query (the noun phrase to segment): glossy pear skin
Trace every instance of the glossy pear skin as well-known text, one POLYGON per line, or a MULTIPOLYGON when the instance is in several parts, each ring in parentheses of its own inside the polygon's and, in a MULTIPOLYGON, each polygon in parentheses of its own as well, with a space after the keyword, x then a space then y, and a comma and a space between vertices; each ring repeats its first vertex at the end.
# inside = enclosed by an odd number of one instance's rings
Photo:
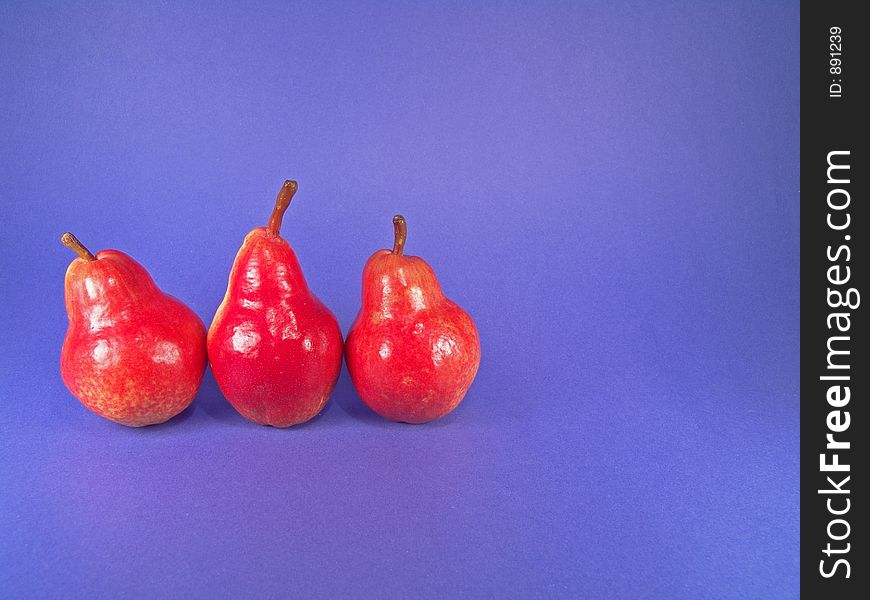
POLYGON ((206 365, 205 327, 197 315, 180 301, 162 292, 142 266, 126 254, 112 249, 98 252, 95 260, 74 259, 68 268, 65 280, 65 300, 69 323, 61 354, 61 372, 64 382, 75 397, 96 414, 121 424, 136 427, 165 422, 185 409, 194 400, 206 365))
POLYGON ((380 250, 372 255, 364 267, 362 289, 362 306, 349 332, 346 343, 346 359, 353 383, 362 400, 375 412, 390 420, 409 423, 424 423, 444 416, 458 405, 471 385, 477 372, 481 355, 479 334, 471 317, 460 307, 445 297, 431 267, 421 258, 380 250))
POLYGON ((317 415, 324 407, 339 375, 343 349, 341 332, 334 316, 308 288, 295 253, 284 239, 260 226, 247 235, 233 265, 225 298, 218 309, 208 334, 208 353, 214 375, 224 395, 240 414, 256 423, 278 427, 286 427, 305 422, 317 415))

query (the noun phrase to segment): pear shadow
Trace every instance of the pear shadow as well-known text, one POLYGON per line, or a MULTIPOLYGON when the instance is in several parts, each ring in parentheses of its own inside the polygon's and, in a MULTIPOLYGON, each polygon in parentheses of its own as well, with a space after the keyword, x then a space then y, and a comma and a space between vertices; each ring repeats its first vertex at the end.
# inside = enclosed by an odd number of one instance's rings
POLYGON ((185 413, 192 412, 193 409, 198 408, 211 418, 231 425, 242 426, 248 423, 232 406, 222 393, 209 367, 204 374, 201 386, 195 400, 185 413))
POLYGON ((460 405, 449 413, 437 419, 425 423, 412 425, 411 426, 429 429, 435 429, 447 427, 456 427, 456 422, 462 420, 463 418, 459 413, 462 407, 460 402, 460 405))
POLYGON ((343 364, 337 384, 332 393, 333 402, 346 414, 355 419, 374 425, 384 426, 388 422, 370 409, 362 402, 353 385, 345 364, 343 364))
POLYGON ((150 426, 143 429, 150 429, 153 427, 158 428, 161 430, 168 430, 180 425, 189 419, 196 411, 195 398, 194 401, 180 413, 174 417, 163 423, 155 426, 150 426))

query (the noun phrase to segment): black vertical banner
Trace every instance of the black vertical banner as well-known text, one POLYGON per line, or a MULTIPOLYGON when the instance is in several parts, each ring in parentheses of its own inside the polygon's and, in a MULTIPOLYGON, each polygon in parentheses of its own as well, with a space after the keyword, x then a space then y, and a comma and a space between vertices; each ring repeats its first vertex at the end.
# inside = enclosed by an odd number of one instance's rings
POLYGON ((870 472, 866 469, 870 431, 865 405, 870 397, 870 371, 866 302, 870 302, 867 273, 870 268, 866 250, 870 229, 870 216, 867 209, 867 123, 870 106, 865 89, 870 67, 866 54, 870 23, 858 17, 857 3, 815 2, 801 5, 801 459, 801 586, 803 598, 867 598, 870 575, 867 547, 870 541, 866 526, 868 495, 857 492, 870 486, 870 472))

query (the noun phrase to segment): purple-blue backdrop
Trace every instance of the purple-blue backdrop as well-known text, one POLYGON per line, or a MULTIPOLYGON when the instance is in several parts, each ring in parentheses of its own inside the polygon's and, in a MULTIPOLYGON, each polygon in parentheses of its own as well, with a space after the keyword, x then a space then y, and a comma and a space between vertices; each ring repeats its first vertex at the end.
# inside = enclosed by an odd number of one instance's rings
POLYGON ((799 12, 797 3, 444 3, 251 4, 233 9, 206 3, 1 3, 0 11, 0 190, 2 303, 0 431, 0 597, 398 597, 795 598, 798 593, 798 336, 799 12), (400 210, 409 221, 408 252, 429 260, 448 295, 475 316, 485 355, 476 381, 460 408, 440 422, 417 427, 386 423, 362 406, 345 373, 321 418, 289 431, 246 423, 222 398, 209 373, 193 406, 166 426, 130 430, 91 415, 65 390, 57 363, 66 325, 61 282, 72 255, 57 239, 71 229, 92 249, 121 248, 145 265, 162 288, 190 304, 207 324, 221 299, 232 259, 246 231, 265 222, 280 184, 288 176, 301 182, 284 227, 312 287, 348 328, 358 308, 361 268, 372 251, 391 244, 391 215, 400 210))

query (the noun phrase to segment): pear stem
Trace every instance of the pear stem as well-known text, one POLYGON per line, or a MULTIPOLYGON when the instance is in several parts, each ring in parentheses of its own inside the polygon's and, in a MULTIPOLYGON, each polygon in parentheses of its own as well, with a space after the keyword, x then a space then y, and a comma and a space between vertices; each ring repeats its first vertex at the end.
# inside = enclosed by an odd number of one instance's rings
POLYGON ((91 262, 98 259, 70 232, 65 232, 61 237, 61 241, 64 245, 77 253, 79 257, 87 262, 91 262))
POLYGON ((392 253, 400 256, 403 255, 404 247, 407 236, 407 227, 405 219, 402 215, 397 214, 393 217, 394 231, 394 245, 392 253))
POLYGON ((275 237, 279 234, 284 214, 290 203, 298 188, 297 182, 293 180, 286 180, 283 185, 277 197, 274 208, 271 214, 267 227, 268 232, 275 237))

